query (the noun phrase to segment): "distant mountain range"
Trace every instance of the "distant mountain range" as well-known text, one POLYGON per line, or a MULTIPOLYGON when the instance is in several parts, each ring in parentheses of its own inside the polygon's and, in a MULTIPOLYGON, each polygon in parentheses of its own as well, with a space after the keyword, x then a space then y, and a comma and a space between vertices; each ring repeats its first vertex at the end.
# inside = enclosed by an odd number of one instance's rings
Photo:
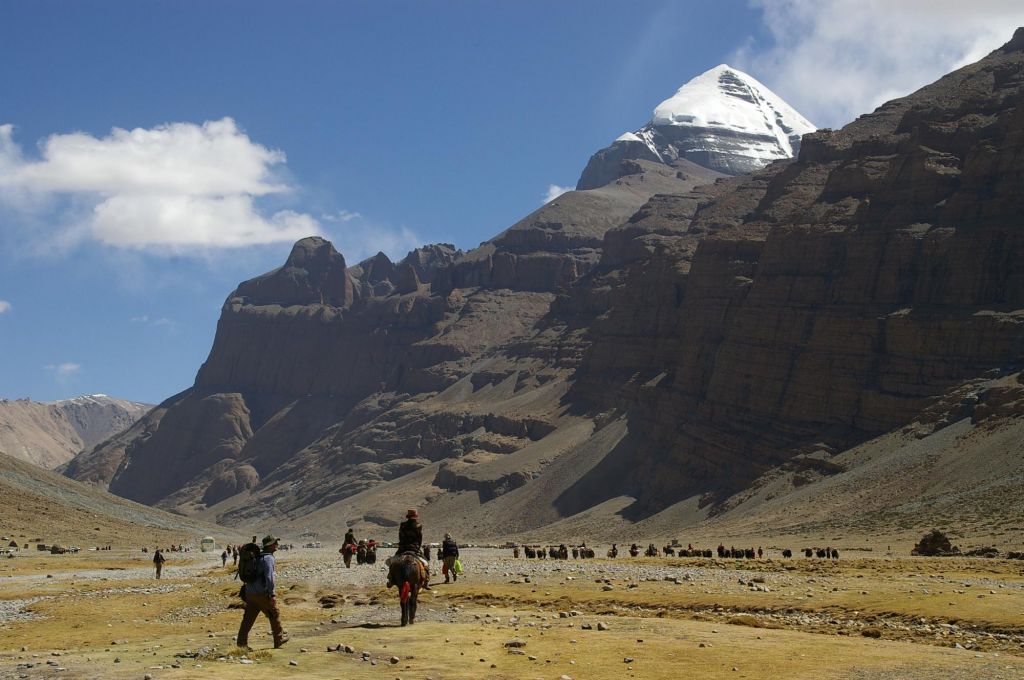
POLYGON ((55 468, 65 463, 77 454, 128 428, 153 406, 96 394, 53 402, 37 402, 26 399, 10 400, 0 398, 0 450, 18 459, 47 468, 55 468))
POLYGON ((135 503, 29 463, 12 458, 0 452, 0 529, 5 537, 2 547, 7 548, 9 539, 35 552, 37 542, 65 546, 76 545, 82 548, 112 544, 118 547, 158 546, 173 543, 197 544, 202 536, 212 534, 221 539, 236 540, 232 532, 200 522, 135 503))
POLYGON ((723 66, 697 78, 656 109, 652 123, 592 157, 578 190, 564 194, 468 253, 444 245, 424 246, 397 263, 380 254, 353 267, 323 238, 299 240, 282 267, 242 283, 226 299, 211 352, 192 387, 157 406, 128 430, 68 463, 67 474, 135 500, 236 526, 390 533, 408 506, 418 507, 433 541, 447 528, 465 538, 562 539, 787 534, 822 538, 868 533, 873 539, 953 523, 976 536, 1018 524, 1024 496, 1022 348, 1024 344, 1024 196, 1019 182, 1024 162, 1024 29, 1000 50, 902 99, 891 101, 841 129, 799 133, 810 125, 750 77, 723 66))

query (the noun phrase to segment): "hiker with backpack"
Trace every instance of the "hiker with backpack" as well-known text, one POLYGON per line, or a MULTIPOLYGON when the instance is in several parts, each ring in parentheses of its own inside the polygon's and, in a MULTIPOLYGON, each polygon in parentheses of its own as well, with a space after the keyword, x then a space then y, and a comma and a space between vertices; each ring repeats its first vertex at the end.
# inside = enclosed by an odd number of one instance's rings
POLYGON ((280 620, 280 613, 277 605, 275 587, 275 563, 274 552, 278 549, 279 539, 271 535, 262 538, 262 551, 255 542, 242 546, 239 553, 238 577, 244 582, 239 594, 245 603, 245 609, 236 640, 238 647, 248 648, 248 635, 258 616, 262 612, 269 620, 273 637, 275 650, 281 647, 289 640, 284 633, 280 620))
POLYGON ((450 578, 457 581, 458 574, 461 570, 461 563, 458 570, 456 566, 459 560, 459 550, 457 544, 452 537, 450 533, 445 533, 441 549, 442 565, 442 572, 445 577, 445 583, 449 583, 450 578))

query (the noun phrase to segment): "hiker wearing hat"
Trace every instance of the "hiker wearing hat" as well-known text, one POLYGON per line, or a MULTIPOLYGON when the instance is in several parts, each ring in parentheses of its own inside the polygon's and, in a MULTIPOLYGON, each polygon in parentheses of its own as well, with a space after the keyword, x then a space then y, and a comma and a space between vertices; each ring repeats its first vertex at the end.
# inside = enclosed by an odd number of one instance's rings
MULTIPOLYGON (((422 558, 421 548, 423 541, 422 535, 423 529, 416 509, 408 509, 406 515, 406 520, 400 524, 399 529, 398 549, 395 556, 405 553, 414 554, 420 562, 424 576, 423 589, 430 590, 429 583, 429 564, 422 558)), ((389 575, 388 587, 392 586, 389 575)), ((386 562, 390 566, 391 560, 386 562)))
POLYGON ((275 587, 275 563, 274 552, 278 549, 279 538, 269 535, 262 539, 262 551, 255 563, 255 577, 245 581, 242 592, 245 603, 245 610, 236 641, 238 647, 248 648, 248 635, 256 619, 261 612, 266 616, 270 623, 275 649, 280 647, 288 641, 283 631, 280 620, 280 613, 277 605, 275 587))

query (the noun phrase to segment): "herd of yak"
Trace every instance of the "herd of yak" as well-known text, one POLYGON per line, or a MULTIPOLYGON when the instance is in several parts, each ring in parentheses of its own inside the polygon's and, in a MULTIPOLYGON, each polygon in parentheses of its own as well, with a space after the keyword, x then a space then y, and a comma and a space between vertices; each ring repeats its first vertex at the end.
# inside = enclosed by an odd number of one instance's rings
MULTIPOLYGON (((764 554, 763 549, 726 547, 720 544, 716 550, 695 548, 691 545, 685 548, 668 545, 660 550, 650 543, 643 551, 644 556, 649 557, 667 556, 712 558, 717 553, 717 558, 760 559, 764 554)), ((595 557, 595 551, 584 544, 570 547, 562 543, 560 546, 518 545, 513 546, 513 558, 519 558, 522 554, 528 559, 556 559, 567 560, 570 556, 574 559, 586 559, 595 557)), ((839 556, 838 550, 830 547, 824 548, 803 548, 804 557, 813 557, 837 560, 839 556)), ((631 557, 638 557, 642 550, 634 542, 627 551, 631 557)), ((617 545, 613 544, 606 554, 610 558, 615 558, 620 553, 617 545)), ((793 554, 790 549, 785 549, 781 551, 783 558, 791 558, 793 554)))

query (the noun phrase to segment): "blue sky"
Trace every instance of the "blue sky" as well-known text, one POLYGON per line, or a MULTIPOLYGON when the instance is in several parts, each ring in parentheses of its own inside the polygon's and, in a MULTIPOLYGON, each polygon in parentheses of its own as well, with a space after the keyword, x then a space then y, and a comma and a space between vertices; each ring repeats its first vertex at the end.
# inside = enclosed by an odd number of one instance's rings
POLYGON ((6 2, 0 9, 0 397, 51 400, 96 392, 155 403, 189 386, 210 348, 221 303, 238 282, 280 265, 296 237, 315 232, 331 238, 351 263, 381 250, 397 258, 417 244, 444 241, 470 249, 539 206, 551 188, 572 186, 591 153, 647 121, 655 106, 700 72, 724 62, 749 71, 819 125, 836 126, 892 96, 903 94, 1005 42, 1024 18, 1012 2, 979 2, 966 14, 959 4, 905 2, 900 32, 882 0, 759 0, 755 2, 432 2, 6 2))

